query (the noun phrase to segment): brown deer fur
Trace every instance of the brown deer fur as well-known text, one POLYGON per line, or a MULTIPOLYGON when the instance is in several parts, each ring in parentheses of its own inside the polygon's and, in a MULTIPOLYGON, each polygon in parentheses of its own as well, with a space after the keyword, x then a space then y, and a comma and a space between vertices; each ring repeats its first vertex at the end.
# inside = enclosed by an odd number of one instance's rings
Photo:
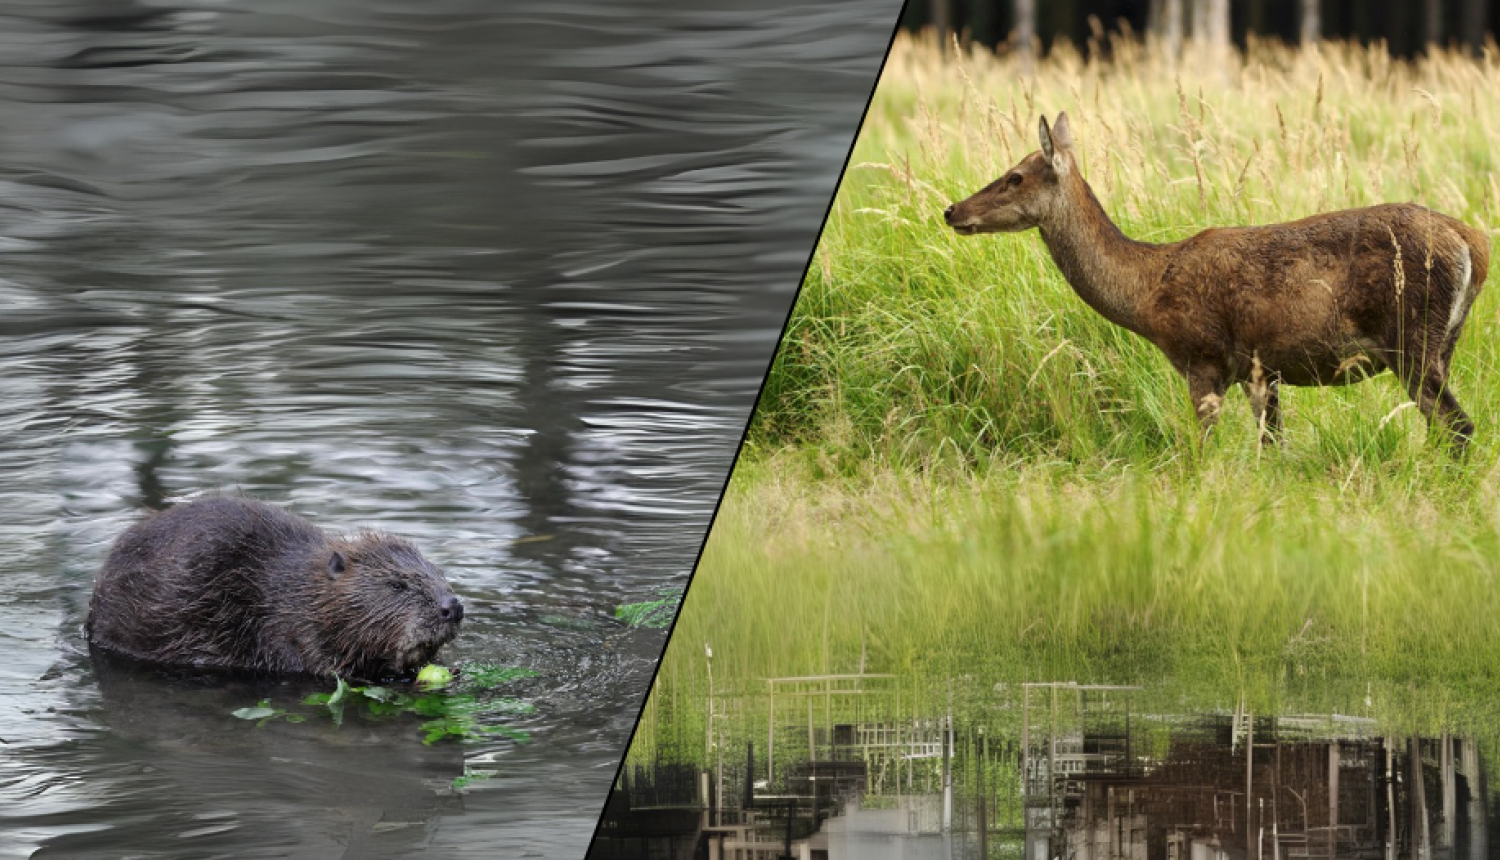
POLYGON ((1053 127, 1040 120, 1041 151, 1031 153, 998 180, 944 211, 947 224, 961 235, 1039 229, 1056 265, 1081 298, 1107 319, 1152 341, 1186 379, 1205 434, 1214 425, 1227 385, 1244 385, 1265 441, 1280 437, 1279 385, 1328 385, 1355 382, 1386 369, 1393 369, 1430 422, 1446 428, 1458 453, 1473 436, 1474 425, 1453 396, 1448 379, 1449 363, 1467 315, 1487 275, 1489 251, 1488 237, 1470 225, 1414 204, 1392 204, 1323 214, 1284 224, 1209 229, 1180 242, 1157 245, 1128 239, 1110 219, 1077 168, 1066 114, 1059 114, 1053 127))

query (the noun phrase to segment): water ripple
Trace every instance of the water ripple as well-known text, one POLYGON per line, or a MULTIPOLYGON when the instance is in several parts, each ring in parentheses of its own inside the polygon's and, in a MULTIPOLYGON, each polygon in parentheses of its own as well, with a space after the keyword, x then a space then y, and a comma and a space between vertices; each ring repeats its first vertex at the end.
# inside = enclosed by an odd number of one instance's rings
POLYGON ((241 7, 201 0, 166 6, 67 0, 0 11, 0 436, 0 752, 0 851, 66 856, 401 856, 581 856, 662 642, 661 632, 624 628, 614 609, 680 590, 700 542, 899 4, 864 0, 750 9, 745 3, 409 3, 326 0, 241 7), (333 732, 329 725, 251 727, 226 715, 263 697, 295 702, 295 691, 234 681, 211 685, 106 670, 90 661, 80 632, 94 573, 114 537, 146 508, 203 492, 239 492, 282 504, 334 531, 373 527, 409 535, 446 572, 471 609, 449 658, 532 667, 543 674, 520 691, 538 710, 517 720, 533 742, 423 746, 412 722, 333 732), (460 804, 449 788, 467 764, 498 769, 460 804))

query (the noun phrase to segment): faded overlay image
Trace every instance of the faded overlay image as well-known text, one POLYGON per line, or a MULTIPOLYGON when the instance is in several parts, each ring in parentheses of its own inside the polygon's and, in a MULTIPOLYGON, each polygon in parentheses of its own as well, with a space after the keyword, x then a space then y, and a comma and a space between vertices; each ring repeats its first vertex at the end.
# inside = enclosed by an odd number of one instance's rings
POLYGON ((368 3, 291 4, 75 2, 0 5, 0 585, 0 857, 192 857, 583 856, 892 30, 899 3, 368 3), (443 690, 329 679, 205 677, 92 658, 82 631, 94 579, 113 540, 149 511, 209 493, 273 503, 336 535, 373 529, 410 538, 463 602, 462 626, 436 659, 457 674, 443 690))
POLYGON ((1480 3, 1200 3, 912 3, 907 6, 601 827, 593 860, 629 860, 695 851, 708 860, 840 860, 1500 858, 1496 680, 1500 663, 1500 334, 1496 311, 1500 198, 1492 140, 1500 139, 1495 23, 1480 3))

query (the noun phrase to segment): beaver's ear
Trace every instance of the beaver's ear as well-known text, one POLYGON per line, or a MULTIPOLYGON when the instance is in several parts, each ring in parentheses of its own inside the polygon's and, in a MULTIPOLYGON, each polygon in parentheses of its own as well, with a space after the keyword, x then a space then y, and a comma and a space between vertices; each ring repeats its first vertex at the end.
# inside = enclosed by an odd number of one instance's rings
POLYGON ((328 563, 328 570, 331 576, 341 574, 346 570, 346 561, 343 555, 337 551, 331 553, 328 563))

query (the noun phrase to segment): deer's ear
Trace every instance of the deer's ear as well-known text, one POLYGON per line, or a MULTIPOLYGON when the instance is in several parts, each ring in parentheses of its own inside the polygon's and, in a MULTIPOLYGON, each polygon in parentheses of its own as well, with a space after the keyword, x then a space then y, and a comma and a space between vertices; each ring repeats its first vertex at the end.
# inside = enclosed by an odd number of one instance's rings
POLYGON ((1069 135, 1066 114, 1060 113, 1056 125, 1049 129, 1045 116, 1040 119, 1039 134, 1042 152, 1057 175, 1062 176, 1068 173, 1070 165, 1069 160, 1069 148, 1072 140, 1069 135))
POLYGON ((1054 147, 1060 149, 1071 149, 1073 145, 1068 118, 1066 112, 1059 112, 1051 131, 1054 147))

